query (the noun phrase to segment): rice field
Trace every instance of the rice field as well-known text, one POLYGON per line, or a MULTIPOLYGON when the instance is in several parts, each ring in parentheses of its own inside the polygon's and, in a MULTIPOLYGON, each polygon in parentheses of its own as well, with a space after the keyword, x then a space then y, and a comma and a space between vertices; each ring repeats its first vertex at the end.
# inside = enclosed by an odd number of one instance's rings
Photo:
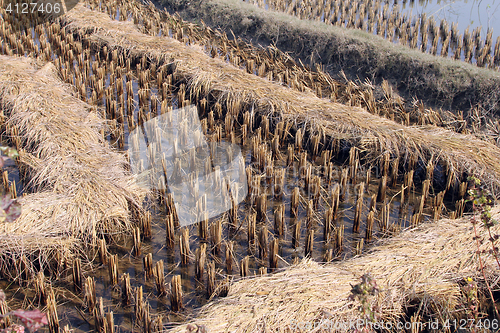
POLYGON ((485 36, 481 36, 482 27, 478 26, 472 29, 467 28, 460 33, 457 23, 450 23, 443 19, 437 22, 433 15, 428 15, 424 12, 417 16, 401 12, 400 5, 381 1, 356 1, 344 2, 339 0, 333 1, 284 1, 280 0, 272 1, 256 0, 250 2, 262 8, 283 12, 287 14, 296 16, 301 19, 314 20, 337 26, 363 30, 380 36, 392 42, 418 49, 423 52, 473 63, 480 67, 486 67, 498 70, 500 63, 500 36, 493 40, 493 28, 488 28, 485 36))
MULTIPOLYGON (((150 5, 128 0, 102 2, 91 0, 80 3, 58 19, 30 26, 30 22, 3 22, 0 26, 0 100, 2 108, 2 139, 19 151, 18 165, 20 191, 4 172, 3 187, 12 191, 22 205, 22 214, 14 224, 2 223, 0 258, 1 285, 13 299, 10 305, 41 306, 48 314, 50 332, 180 331, 262 331, 265 324, 275 331, 291 331, 291 321, 349 320, 357 316, 347 299, 350 287, 365 270, 371 270, 385 287, 378 299, 385 321, 407 320, 405 306, 423 305, 422 318, 438 314, 452 318, 452 310, 463 316, 459 282, 469 275, 479 279, 474 258, 474 242, 467 219, 467 175, 477 175, 496 195, 500 177, 500 152, 495 135, 482 122, 459 113, 432 110, 422 102, 405 103, 386 80, 382 85, 383 96, 376 96, 374 84, 332 79, 320 66, 312 69, 274 47, 260 48, 203 24, 195 25, 150 5), (193 203, 189 212, 181 207, 177 185, 185 185, 193 203), (233 165, 238 187, 221 174, 221 164, 233 165), (212 213, 205 207, 216 198, 222 199, 223 213, 212 213), (199 220, 185 227, 182 213, 199 220), (199 127, 187 127, 184 119, 199 119, 199 127), (174 135, 164 135, 159 124, 165 122, 174 135), (309 310, 300 308, 309 290, 309 310), (172 139, 171 153, 161 147, 172 139), (201 182, 197 172, 210 176, 201 182)), ((7 303, 0 303, 0 313, 7 313, 7 303)), ((488 271, 488 277, 495 280, 496 272, 488 271)))

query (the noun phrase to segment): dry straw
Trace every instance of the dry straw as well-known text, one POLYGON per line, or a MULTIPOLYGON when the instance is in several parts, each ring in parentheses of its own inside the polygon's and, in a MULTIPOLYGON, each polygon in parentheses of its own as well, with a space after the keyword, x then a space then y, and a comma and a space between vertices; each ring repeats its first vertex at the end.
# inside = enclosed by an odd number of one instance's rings
POLYGON ((433 126, 406 126, 370 113, 362 109, 343 105, 319 98, 310 92, 301 92, 278 85, 258 76, 252 75, 219 59, 211 58, 200 48, 192 45, 188 46, 169 37, 152 36, 141 33, 132 22, 112 21, 107 14, 92 11, 79 5, 73 10, 64 18, 68 28, 99 48, 107 46, 108 50, 116 49, 132 58, 141 58, 145 56, 153 61, 176 62, 176 77, 188 79, 188 89, 195 97, 201 99, 210 93, 218 98, 220 103, 243 106, 240 112, 244 112, 243 108, 252 106, 256 111, 273 119, 280 118, 294 123, 296 128, 305 127, 309 133, 324 133, 328 139, 342 140, 360 149, 360 153, 368 154, 368 158, 378 159, 383 152, 391 152, 395 157, 400 156, 402 161, 406 161, 410 155, 416 155, 426 162, 429 156, 435 155, 453 167, 454 172, 468 171, 477 175, 491 184, 497 185, 500 174, 500 151, 494 145, 467 135, 459 134, 433 126))
MULTIPOLYGON (((431 313, 445 316, 453 310, 458 310, 461 292, 458 282, 463 282, 465 278, 470 277, 477 281, 481 280, 472 225, 468 219, 447 220, 421 225, 417 228, 405 231, 398 236, 380 241, 368 254, 341 262, 319 264, 307 259, 296 265, 275 274, 237 281, 230 286, 228 296, 203 306, 192 320, 190 324, 204 325, 209 332, 261 332, 264 326, 270 332, 293 332, 294 323, 317 323, 321 320, 333 323, 356 321, 360 316, 357 305, 348 300, 352 284, 357 284, 361 275, 369 273, 375 278, 381 291, 372 301, 372 307, 376 305, 380 308, 381 316, 380 321, 389 322, 410 320, 401 316, 407 304, 421 304, 421 316, 431 313)), ((491 255, 484 254, 483 258, 493 268, 486 274, 491 281, 497 279, 496 263, 491 255)), ((167 332, 185 332, 187 325, 182 325, 167 332)), ((324 330, 330 332, 344 332, 348 330, 341 328, 337 330, 324 330)), ((486 243, 482 247, 487 250, 490 244, 486 243)), ((500 229, 497 225, 496 232, 500 229)))
MULTIPOLYGON (((71 87, 61 82, 51 62, 40 68, 28 58, 0 56, 0 100, 6 119, 5 128, 8 136, 18 132, 20 157, 18 163, 22 169, 27 170, 29 184, 33 192, 20 198, 23 214, 13 223, 1 223, 0 228, 0 271, 7 273, 9 266, 24 254, 32 264, 27 270, 33 270, 36 266, 47 267, 49 261, 57 257, 60 261, 69 260, 75 250, 85 244, 97 244, 97 236, 107 234, 111 236, 131 229, 131 217, 128 207, 140 212, 145 191, 135 185, 134 179, 126 170, 127 162, 124 155, 112 150, 102 138, 100 130, 105 124, 95 110, 77 98, 71 87)), ((17 277, 18 273, 15 266, 11 277, 17 277)))

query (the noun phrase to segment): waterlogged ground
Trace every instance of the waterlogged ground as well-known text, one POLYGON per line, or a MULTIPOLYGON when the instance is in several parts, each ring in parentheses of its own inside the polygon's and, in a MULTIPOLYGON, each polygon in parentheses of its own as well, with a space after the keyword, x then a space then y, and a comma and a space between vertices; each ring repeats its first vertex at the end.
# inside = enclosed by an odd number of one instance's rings
MULTIPOLYGON (((134 256, 132 236, 125 238, 118 244, 109 247, 110 254, 118 254, 118 277, 127 272, 130 276, 132 289, 142 286, 153 319, 161 313, 164 317, 164 323, 182 321, 189 313, 207 302, 205 281, 196 281, 193 254, 188 265, 181 265, 179 242, 180 229, 176 229, 176 243, 173 251, 165 246, 165 207, 160 206, 151 209, 153 216, 152 240, 143 240, 140 255, 134 256), (170 301, 167 295, 159 298, 153 278, 147 279, 144 271, 143 258, 148 253, 152 254, 154 263, 163 259, 165 266, 165 280, 168 285, 172 275, 181 275, 185 310, 178 314, 170 312, 170 301)), ((286 168, 284 195, 278 199, 273 197, 273 188, 263 176, 260 189, 268 193, 267 214, 267 223, 257 223, 257 234, 264 225, 268 228, 271 240, 273 232, 274 208, 281 204, 285 204, 285 222, 284 235, 280 237, 278 268, 284 268, 305 257, 305 241, 307 234, 305 217, 307 213, 305 203, 310 193, 303 185, 303 181, 300 176, 298 161, 288 168, 283 161, 276 164, 275 168, 286 168), (298 218, 291 218, 290 213, 290 200, 292 191, 296 186, 300 187, 301 201, 298 218), (298 245, 295 249, 292 245, 293 225, 299 220, 303 221, 298 245)), ((230 234, 228 228, 228 212, 209 220, 209 227, 220 219, 223 225, 221 253, 215 253, 213 243, 208 242, 207 259, 216 262, 216 282, 222 282, 227 275, 225 263, 225 241, 230 240, 234 241, 234 265, 232 278, 239 279, 239 263, 245 256, 250 255, 249 270, 251 276, 257 275, 260 267, 269 267, 269 259, 258 259, 258 250, 249 249, 247 227, 248 214, 253 207, 248 199, 238 206, 238 230, 230 234)), ((372 194, 376 193, 378 187, 377 170, 373 169, 370 182, 364 196, 360 233, 352 233, 352 226, 356 196, 356 184, 347 184, 346 199, 339 204, 339 217, 334 226, 344 224, 345 228, 343 252, 334 251, 334 260, 341 260, 355 255, 356 247, 365 235, 365 223, 372 194)), ((96 295, 103 298, 105 312, 113 311, 115 324, 119 327, 121 332, 141 331, 140 327, 135 324, 134 305, 123 306, 120 287, 111 285, 107 266, 100 265, 97 257, 94 266, 85 268, 84 277, 91 276, 96 279, 96 295)), ((75 291, 72 285, 72 272, 69 266, 66 273, 62 274, 54 286, 58 295, 58 311, 62 325, 68 324, 78 332, 87 332, 93 329, 93 316, 83 306, 84 294, 75 291)), ((328 201, 328 194, 337 183, 342 169, 338 165, 333 183, 322 188, 319 208, 314 212, 314 247, 310 257, 319 262, 324 262, 326 252, 334 247, 332 243, 325 242, 323 236, 324 211, 328 201)), ((388 189, 387 199, 390 209, 390 221, 393 228, 398 229, 408 227, 418 199, 418 193, 410 193, 408 203, 400 210, 398 187, 388 189)), ((36 302, 33 292, 14 285, 1 285, 10 295, 14 295, 20 302, 36 302)), ((198 225, 188 226, 190 233, 190 248, 193 253, 200 245, 198 234, 198 225)), ((246 166, 253 165, 250 145, 241 146, 246 166)), ((365 181, 366 170, 359 170, 358 183, 365 181)), ((376 221, 374 228, 376 237, 383 237, 376 221)), ((321 167, 315 163, 314 174, 322 175, 321 167)), ((365 251, 374 242, 364 244, 365 251)))
MULTIPOLYGON (((353 14, 355 12, 358 19, 359 15, 360 3, 370 8, 378 2, 378 9, 379 13, 387 11, 387 18, 395 10, 404 16, 411 18, 412 26, 424 13, 428 19, 433 18, 439 28, 442 20, 446 21, 448 25, 447 30, 455 25, 459 35, 463 36, 466 28, 474 39, 473 30, 480 29, 480 38, 483 44, 490 29, 492 33, 492 48, 494 47, 497 39, 500 35, 500 0, 475 0, 471 1, 465 0, 429 0, 409 1, 405 0, 401 1, 396 0, 375 2, 377 1, 367 0, 369 1, 361 1, 351 4, 355 6, 353 14)), ((280 1, 271 0, 243 0, 243 1, 257 4, 266 9, 273 8, 273 4, 280 3, 280 1)), ((303 17, 313 20, 319 20, 324 21, 329 14, 319 11, 322 17, 303 17)), ((292 8, 291 4, 305 2, 302 0, 283 1, 289 5, 288 8, 292 8)), ((331 4, 331 15, 334 11, 334 0, 327 0, 324 4, 331 4)), ((438 55, 442 46, 442 39, 438 44, 438 55)), ((421 47, 421 38, 420 36, 416 46, 421 47)), ((343 2, 345 6, 349 7, 348 2, 343 2)), ((462 54, 460 59, 464 60, 464 54, 462 54)), ((348 18, 351 12, 349 9, 348 18)), ((368 13, 365 17, 366 22, 368 13)), ((300 7, 296 11, 300 11, 300 7)), ((428 44, 428 48, 432 45, 428 44)))
POLYGON ((500 34, 500 0, 460 0, 454 1, 446 0, 428 1, 424 0, 414 1, 400 1, 394 0, 393 5, 398 4, 401 12, 410 15, 414 15, 418 16, 426 12, 428 17, 433 16, 438 22, 444 18, 450 25, 455 21, 458 25, 458 29, 462 34, 468 26, 470 31, 477 27, 482 27, 481 35, 484 39, 489 28, 493 28, 493 42, 500 34))

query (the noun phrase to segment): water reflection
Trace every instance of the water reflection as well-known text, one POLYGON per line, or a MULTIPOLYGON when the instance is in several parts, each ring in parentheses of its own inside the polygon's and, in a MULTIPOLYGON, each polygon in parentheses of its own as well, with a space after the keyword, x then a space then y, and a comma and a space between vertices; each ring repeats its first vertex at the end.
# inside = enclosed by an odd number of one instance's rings
POLYGON ((470 31, 477 27, 482 27, 481 34, 484 38, 489 28, 493 28, 493 41, 500 35, 500 24, 498 20, 500 20, 500 1, 496 0, 451 1, 443 0, 432 1, 427 0, 411 1, 399 1, 395 0, 394 5, 398 4, 401 9, 402 13, 410 14, 417 17, 424 13, 428 16, 433 16, 438 21, 445 19, 449 24, 453 23, 457 23, 459 31, 463 33, 468 26, 470 31))

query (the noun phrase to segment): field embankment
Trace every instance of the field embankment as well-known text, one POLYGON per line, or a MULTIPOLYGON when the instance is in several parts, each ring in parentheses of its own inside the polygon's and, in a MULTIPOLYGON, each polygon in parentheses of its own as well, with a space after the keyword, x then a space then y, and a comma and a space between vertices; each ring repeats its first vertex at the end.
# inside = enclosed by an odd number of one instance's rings
POLYGON ((17 162, 30 191, 18 199, 22 206, 21 216, 14 223, 0 222, 0 270, 4 275, 10 270, 13 278, 18 278, 21 271, 28 277, 35 271, 51 268, 49 263, 54 261, 61 265, 72 257, 74 251, 96 243, 97 238, 106 234, 110 237, 117 233, 130 231, 132 225, 131 210, 140 211, 145 192, 134 183, 134 179, 126 169, 128 162, 123 154, 111 149, 100 132, 107 125, 93 107, 77 98, 72 88, 60 80, 52 63, 46 63, 41 69, 33 59, 4 56, 0 56, 0 102, 5 118, 5 133, 20 152, 20 156, 17 162))
POLYGON ((238 0, 173 1, 161 0, 158 5, 172 12, 176 11, 184 19, 198 22, 202 20, 210 26, 220 28, 231 36, 231 30, 237 36, 251 41, 255 44, 273 45, 306 63, 319 63, 335 78, 342 69, 350 79, 364 81, 366 77, 378 84, 384 79, 389 81, 403 97, 409 100, 415 97, 434 107, 440 107, 454 111, 460 110, 467 114, 472 107, 481 106, 487 114, 500 114, 500 72, 481 68, 464 62, 426 54, 406 46, 396 45, 380 37, 367 32, 334 26, 315 21, 303 20, 283 13, 268 11, 238 0))

